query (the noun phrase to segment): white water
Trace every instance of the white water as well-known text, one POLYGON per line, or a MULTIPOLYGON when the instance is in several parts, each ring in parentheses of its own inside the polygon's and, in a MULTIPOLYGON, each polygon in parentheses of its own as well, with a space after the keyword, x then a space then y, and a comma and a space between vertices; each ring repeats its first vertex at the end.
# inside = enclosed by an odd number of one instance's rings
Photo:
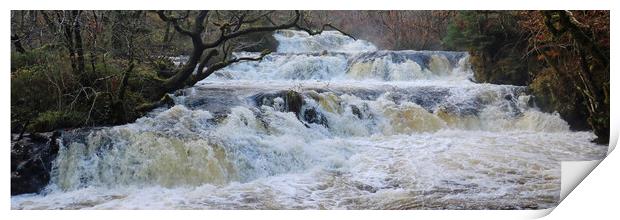
MULTIPOLYGON (((422 51, 379 51, 371 44, 362 40, 354 41, 333 31, 313 37, 297 31, 282 31, 275 34, 280 43, 278 51, 259 62, 240 63, 222 70, 175 98, 177 105, 169 109, 159 109, 131 124, 65 134, 52 176, 52 182, 42 194, 12 196, 11 201, 13 209, 532 209, 549 208, 558 203, 560 186, 560 160, 596 160, 604 156, 607 148, 588 142, 595 137, 591 132, 572 132, 557 114, 543 113, 532 107, 524 87, 473 83, 466 53, 422 51), (296 90, 303 100, 299 115, 288 111, 292 92, 296 90)), ((253 55, 238 52, 237 56, 253 55)))

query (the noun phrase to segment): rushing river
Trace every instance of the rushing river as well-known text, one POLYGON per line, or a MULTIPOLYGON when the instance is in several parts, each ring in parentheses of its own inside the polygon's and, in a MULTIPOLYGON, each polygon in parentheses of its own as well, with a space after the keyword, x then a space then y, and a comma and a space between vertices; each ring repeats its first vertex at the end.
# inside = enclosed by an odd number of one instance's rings
MULTIPOLYGON (((278 50, 260 62, 238 63, 220 71, 193 87, 175 94, 175 107, 157 110, 131 124, 81 131, 68 132, 63 135, 59 156, 54 163, 51 182, 41 194, 30 194, 11 197, 12 208, 17 209, 541 209, 556 206, 560 196, 560 161, 601 159, 606 153, 607 147, 589 143, 595 136, 590 132, 572 132, 559 115, 540 112, 533 103, 525 87, 475 83, 466 53, 437 51, 384 51, 363 40, 355 41, 334 31, 312 36, 296 31, 281 31, 274 34, 279 43, 278 50)), ((237 53, 236 56, 257 56, 251 53, 237 53)))

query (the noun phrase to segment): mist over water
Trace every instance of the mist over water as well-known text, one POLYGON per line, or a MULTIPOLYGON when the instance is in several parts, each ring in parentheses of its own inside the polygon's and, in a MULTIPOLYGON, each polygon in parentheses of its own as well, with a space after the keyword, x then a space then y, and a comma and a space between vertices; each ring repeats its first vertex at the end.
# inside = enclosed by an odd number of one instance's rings
MULTIPOLYGON (((525 87, 476 83, 465 52, 379 50, 369 42, 351 39, 336 32, 327 32, 313 37, 298 31, 279 31, 274 34, 279 43, 278 51, 257 62, 238 63, 226 68, 174 97, 176 105, 169 109, 157 109, 134 123, 119 126, 69 132, 63 135, 59 156, 54 163, 51 183, 42 194, 13 196, 11 201, 13 209, 540 209, 552 207, 558 203, 560 188, 560 161, 600 159, 608 148, 589 143, 595 136, 590 132, 572 132, 559 115, 540 112, 533 104, 525 87)), ((257 56, 251 53, 240 52, 235 56, 257 56)))

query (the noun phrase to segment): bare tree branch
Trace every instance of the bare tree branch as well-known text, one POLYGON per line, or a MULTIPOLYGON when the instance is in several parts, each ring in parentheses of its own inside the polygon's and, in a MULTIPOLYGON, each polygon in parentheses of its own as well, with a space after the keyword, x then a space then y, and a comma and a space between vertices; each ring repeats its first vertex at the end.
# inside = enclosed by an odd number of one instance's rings
POLYGON ((241 57, 228 60, 219 62, 212 65, 207 68, 206 70, 202 71, 199 70, 199 73, 195 75, 192 79, 189 84, 193 85, 199 81, 200 81, 206 78, 216 71, 226 67, 232 64, 244 61, 259 61, 263 59, 263 58, 268 55, 272 52, 267 50, 262 52, 259 56, 255 57, 241 57))
POLYGON ((355 37, 339 29, 331 24, 326 24, 322 25, 321 29, 317 31, 306 28, 296 24, 295 27, 296 28, 303 31, 307 32, 310 35, 318 35, 322 33, 325 29, 327 27, 328 27, 341 33, 342 34, 355 40, 357 40, 355 37))

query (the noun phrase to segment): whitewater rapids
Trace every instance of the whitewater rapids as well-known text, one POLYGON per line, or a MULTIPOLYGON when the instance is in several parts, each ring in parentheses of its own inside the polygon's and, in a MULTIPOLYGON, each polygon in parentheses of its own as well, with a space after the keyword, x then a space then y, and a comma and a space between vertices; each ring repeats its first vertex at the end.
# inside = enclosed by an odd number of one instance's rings
MULTIPOLYGON (((315 36, 296 31, 279 31, 274 34, 279 43, 278 50, 260 62, 239 63, 221 70, 202 82, 175 95, 175 106, 168 109, 157 109, 134 123, 118 126, 74 131, 63 134, 60 151, 53 168, 51 182, 42 193, 11 196, 12 209, 542 209, 556 206, 560 196, 560 161, 601 159, 608 148, 590 142, 595 136, 590 132, 573 132, 559 115, 540 112, 535 106, 525 87, 474 83, 467 53, 436 51, 384 51, 363 40, 353 40, 336 32, 328 32, 315 36)), ((257 56, 252 53, 240 52, 234 56, 257 56)))

